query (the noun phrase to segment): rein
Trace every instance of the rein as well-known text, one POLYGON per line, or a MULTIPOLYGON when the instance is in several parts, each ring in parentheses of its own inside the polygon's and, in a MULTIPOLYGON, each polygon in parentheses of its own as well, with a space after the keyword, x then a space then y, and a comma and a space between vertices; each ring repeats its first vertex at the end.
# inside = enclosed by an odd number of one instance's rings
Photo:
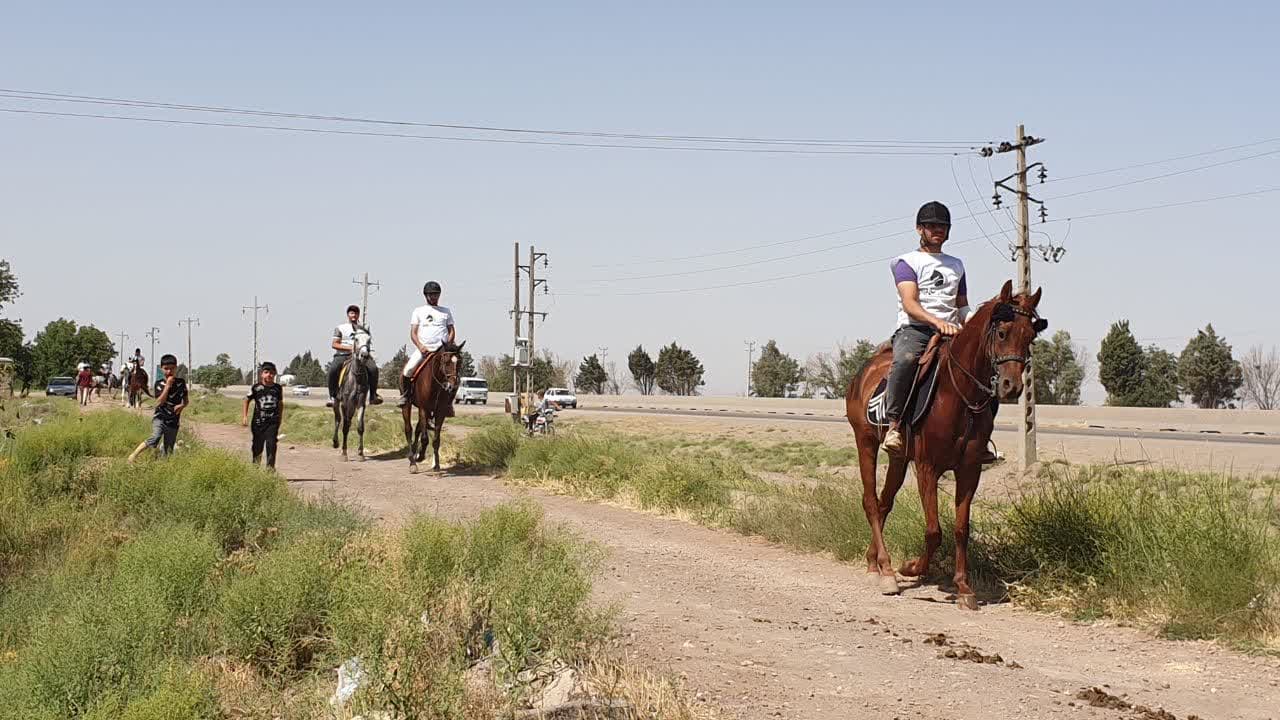
POLYGON ((1029 355, 1009 354, 992 357, 992 348, 995 338, 994 334, 998 324, 1014 320, 1012 315, 1020 315, 1031 319, 1037 329, 1042 322, 1034 312, 1027 311, 1010 303, 1002 303, 993 310, 991 319, 984 336, 984 353, 989 359, 989 368, 992 372, 990 385, 983 382, 961 364, 960 371, 986 395, 980 403, 973 403, 960 388, 954 373, 955 364, 951 347, 947 347, 945 358, 952 387, 971 413, 977 414, 986 410, 996 395, 995 384, 996 370, 1000 365, 1011 362, 1029 363, 1029 355))

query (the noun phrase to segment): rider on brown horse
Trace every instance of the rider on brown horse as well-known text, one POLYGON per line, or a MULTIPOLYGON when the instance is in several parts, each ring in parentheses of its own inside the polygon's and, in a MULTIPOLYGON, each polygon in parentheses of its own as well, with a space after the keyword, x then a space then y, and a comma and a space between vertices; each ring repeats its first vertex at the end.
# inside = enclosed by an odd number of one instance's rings
POLYGON ((430 281, 424 285, 423 291, 427 303, 413 310, 410 326, 410 340, 415 349, 406 362, 400 380, 401 397, 398 406, 403 407, 412 403, 412 379, 417 368, 429 355, 444 346, 453 347, 455 340, 454 318, 450 308, 438 304, 442 288, 438 282, 430 281))
MULTIPOLYGON (((923 205, 916 215, 916 229, 919 236, 919 248, 896 258, 890 263, 898 294, 898 327, 892 338, 893 360, 885 392, 886 416, 892 421, 883 441, 884 451, 897 455, 903 452, 903 440, 899 425, 920 357, 935 334, 953 338, 970 313, 964 264, 960 259, 943 252, 942 247, 949 237, 951 220, 948 208, 940 202, 932 201, 923 205)), ((983 462, 995 461, 994 455, 988 455, 983 462)))

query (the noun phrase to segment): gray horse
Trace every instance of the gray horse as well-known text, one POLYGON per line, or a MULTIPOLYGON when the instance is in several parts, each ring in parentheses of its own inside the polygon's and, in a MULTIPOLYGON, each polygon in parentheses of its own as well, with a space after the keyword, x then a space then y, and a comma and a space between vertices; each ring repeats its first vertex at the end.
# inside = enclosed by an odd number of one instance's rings
POLYGON ((347 439, 353 419, 356 420, 358 435, 358 460, 363 461, 365 457, 364 450, 365 413, 370 389, 369 384, 370 380, 367 364, 371 355, 371 339, 369 335, 359 331, 353 338, 353 352, 345 364, 335 401, 333 406, 334 418, 333 448, 339 448, 339 435, 341 430, 341 453, 344 460, 348 459, 347 446, 347 439))

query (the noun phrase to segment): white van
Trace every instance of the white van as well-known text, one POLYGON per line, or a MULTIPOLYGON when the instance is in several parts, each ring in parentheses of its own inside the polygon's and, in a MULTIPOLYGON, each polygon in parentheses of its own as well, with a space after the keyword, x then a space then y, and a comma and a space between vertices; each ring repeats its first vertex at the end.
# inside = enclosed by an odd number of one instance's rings
POLYGON ((484 378, 476 377, 464 377, 459 379, 460 385, 454 401, 459 403, 474 404, 478 402, 482 404, 487 404, 488 389, 487 382, 484 378))

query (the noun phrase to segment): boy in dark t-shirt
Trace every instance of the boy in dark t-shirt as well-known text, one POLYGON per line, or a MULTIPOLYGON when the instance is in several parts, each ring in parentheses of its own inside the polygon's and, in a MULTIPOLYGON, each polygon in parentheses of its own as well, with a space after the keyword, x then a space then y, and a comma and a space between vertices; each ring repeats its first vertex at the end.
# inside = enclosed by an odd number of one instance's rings
POLYGON ((249 426, 249 407, 252 402, 254 406, 251 433, 251 451, 254 464, 258 463, 265 449, 267 467, 274 469, 276 458, 278 433, 284 416, 283 394, 282 387, 275 382, 277 369, 272 362, 263 362, 260 368, 260 382, 253 384, 245 397, 242 418, 242 426, 249 426))
POLYGON ((168 455, 173 452, 182 412, 188 404, 188 392, 185 379, 176 376, 177 359, 171 353, 161 357, 162 378, 157 379, 155 386, 156 401, 152 424, 152 435, 135 449, 127 460, 132 463, 144 449, 160 447, 162 455, 168 455))

